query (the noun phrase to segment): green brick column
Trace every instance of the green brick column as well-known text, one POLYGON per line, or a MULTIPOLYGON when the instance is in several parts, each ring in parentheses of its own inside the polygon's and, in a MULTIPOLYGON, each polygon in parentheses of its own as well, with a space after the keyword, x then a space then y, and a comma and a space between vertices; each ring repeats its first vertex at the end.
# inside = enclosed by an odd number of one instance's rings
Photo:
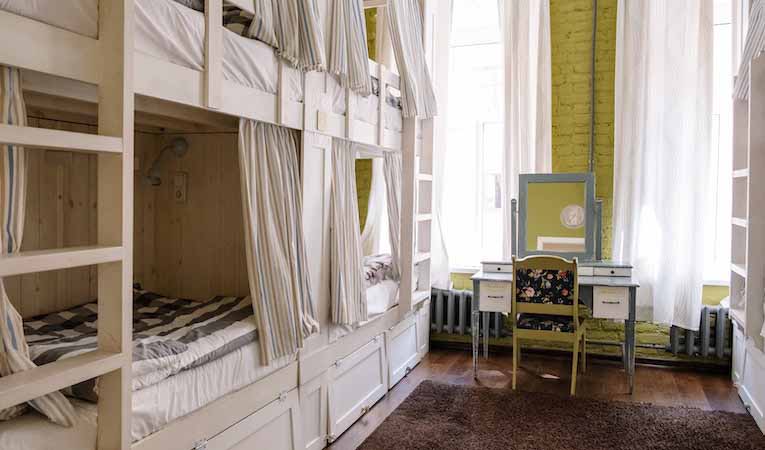
MULTIPOLYGON (((593 0, 550 0, 551 49, 552 57, 552 166, 554 172, 586 172, 588 168, 590 134, 591 88, 592 12, 593 0)), ((604 200, 603 219, 603 253, 605 257, 611 256, 612 232, 614 115, 614 85, 617 0, 598 0, 598 12, 596 46, 595 144, 596 162, 595 168, 597 196, 604 200)))

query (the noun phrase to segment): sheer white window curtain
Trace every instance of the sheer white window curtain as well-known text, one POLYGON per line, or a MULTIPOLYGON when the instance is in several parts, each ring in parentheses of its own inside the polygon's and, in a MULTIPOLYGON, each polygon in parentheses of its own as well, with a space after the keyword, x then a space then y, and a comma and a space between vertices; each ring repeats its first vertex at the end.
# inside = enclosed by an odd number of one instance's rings
POLYGON ((699 328, 703 268, 705 203, 709 181, 710 132, 712 119, 712 0, 623 0, 618 3, 615 103, 614 228, 614 258, 634 263, 641 288, 638 292, 638 317, 694 330, 699 328))
POLYGON ((444 218, 443 227, 452 270, 477 267, 481 260, 510 257, 509 200, 517 196, 517 179, 519 173, 549 172, 551 167, 551 74, 549 0, 454 0, 453 5, 449 58, 446 153, 443 157, 444 171, 443 201, 444 218))

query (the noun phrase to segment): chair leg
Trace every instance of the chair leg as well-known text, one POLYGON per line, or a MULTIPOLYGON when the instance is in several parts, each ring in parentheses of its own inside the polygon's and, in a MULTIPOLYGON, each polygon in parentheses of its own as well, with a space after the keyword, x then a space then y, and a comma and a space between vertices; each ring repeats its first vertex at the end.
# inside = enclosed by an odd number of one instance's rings
POLYGON ((571 388, 570 392, 571 396, 574 396, 576 392, 577 377, 578 367, 579 345, 579 340, 576 340, 573 344, 573 355, 571 383, 571 388))
POLYGON ((517 333, 513 332, 513 362, 512 385, 512 389, 514 390, 516 389, 518 366, 518 360, 520 352, 519 341, 517 337, 517 333))

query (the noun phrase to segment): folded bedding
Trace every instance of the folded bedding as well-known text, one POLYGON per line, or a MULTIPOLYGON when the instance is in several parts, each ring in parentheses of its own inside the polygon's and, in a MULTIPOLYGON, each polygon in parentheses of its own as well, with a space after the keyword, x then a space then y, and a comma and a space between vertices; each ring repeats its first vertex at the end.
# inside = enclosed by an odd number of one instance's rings
MULTIPOLYGON (((150 292, 135 290, 133 305, 133 340, 132 389, 136 391, 156 384, 176 374, 205 364, 257 340, 257 331, 250 297, 217 297, 203 302, 185 299, 171 299, 150 292)), ((37 317, 24 323, 26 337, 30 350, 30 355, 35 363, 41 365, 74 356, 97 349, 97 301, 68 310, 37 317)), ((97 398, 97 388, 94 379, 73 387, 68 394, 93 401, 97 398)))
POLYGON ((365 281, 364 283, 365 289, 387 280, 393 280, 393 273, 392 256, 389 254, 380 254, 376 255, 365 256, 363 260, 365 281))

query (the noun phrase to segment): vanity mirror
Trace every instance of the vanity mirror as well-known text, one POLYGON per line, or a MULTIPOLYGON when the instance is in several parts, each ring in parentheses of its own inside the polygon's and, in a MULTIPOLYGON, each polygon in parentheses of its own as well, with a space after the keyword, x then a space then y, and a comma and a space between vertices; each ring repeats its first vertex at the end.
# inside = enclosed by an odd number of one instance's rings
POLYGON ((592 173, 569 173, 565 174, 520 174, 519 185, 517 249, 520 257, 538 254, 555 254, 568 258, 578 257, 580 261, 591 261, 595 259, 596 248, 595 238, 597 225, 594 177, 592 173))

